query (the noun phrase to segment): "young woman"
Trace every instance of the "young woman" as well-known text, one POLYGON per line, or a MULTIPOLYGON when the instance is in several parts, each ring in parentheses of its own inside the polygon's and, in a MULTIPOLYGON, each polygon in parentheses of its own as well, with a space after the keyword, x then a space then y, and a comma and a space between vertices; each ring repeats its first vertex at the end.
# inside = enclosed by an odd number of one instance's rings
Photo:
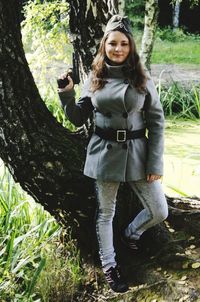
POLYGON ((96 226, 100 257, 104 274, 111 288, 116 292, 124 292, 128 290, 128 285, 123 279, 115 259, 115 251, 113 245, 113 234, 112 223, 115 212, 116 197, 120 182, 128 182, 141 201, 144 208, 122 232, 122 240, 132 249, 137 249, 137 243, 141 235, 149 228, 164 220, 168 214, 168 208, 161 184, 159 180, 163 173, 163 145, 164 117, 162 108, 153 82, 145 73, 139 59, 129 23, 126 17, 115 15, 109 20, 97 54, 93 62, 91 72, 84 85, 80 100, 75 104, 75 96, 72 79, 68 76, 69 84, 64 88, 59 90, 59 95, 66 114, 72 123, 78 126, 83 125, 93 112, 95 123, 94 132, 87 147, 87 153, 84 170, 84 174, 96 180, 96 186, 98 205, 98 212, 96 226))

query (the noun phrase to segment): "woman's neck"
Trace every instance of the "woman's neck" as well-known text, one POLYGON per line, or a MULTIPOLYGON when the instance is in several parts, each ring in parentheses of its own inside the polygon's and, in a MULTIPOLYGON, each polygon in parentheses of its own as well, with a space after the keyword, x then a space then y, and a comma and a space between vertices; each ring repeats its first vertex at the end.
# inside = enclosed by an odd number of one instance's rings
POLYGON ((117 64, 117 63, 110 60, 106 57, 105 60, 106 63, 111 66, 123 66, 126 62, 121 63, 117 64))

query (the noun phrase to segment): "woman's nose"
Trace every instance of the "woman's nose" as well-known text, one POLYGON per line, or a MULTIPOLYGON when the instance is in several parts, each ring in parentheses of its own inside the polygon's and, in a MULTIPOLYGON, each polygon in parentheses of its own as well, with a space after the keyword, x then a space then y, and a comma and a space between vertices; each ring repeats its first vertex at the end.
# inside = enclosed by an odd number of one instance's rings
POLYGON ((119 45, 117 45, 115 49, 116 51, 120 51, 121 50, 121 46, 119 45))

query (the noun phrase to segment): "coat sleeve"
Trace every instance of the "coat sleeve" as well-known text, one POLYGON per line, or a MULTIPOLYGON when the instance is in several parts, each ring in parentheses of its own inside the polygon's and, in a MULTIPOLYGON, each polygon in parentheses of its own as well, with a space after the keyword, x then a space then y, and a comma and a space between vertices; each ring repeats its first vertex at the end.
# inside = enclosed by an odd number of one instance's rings
POLYGON ((91 101, 91 93, 88 88, 89 82, 89 80, 87 80, 84 85, 83 88, 79 101, 76 104, 75 97, 75 91, 73 90, 65 92, 59 92, 59 97, 63 108, 65 113, 68 118, 75 126, 79 127, 83 125, 91 115, 93 111, 94 108, 91 101))
POLYGON ((147 93, 145 102, 144 111, 146 121, 146 125, 148 130, 148 151, 147 160, 146 173, 149 174, 163 175, 163 164, 164 142, 164 115, 162 106, 155 86, 151 78, 147 82, 147 93))

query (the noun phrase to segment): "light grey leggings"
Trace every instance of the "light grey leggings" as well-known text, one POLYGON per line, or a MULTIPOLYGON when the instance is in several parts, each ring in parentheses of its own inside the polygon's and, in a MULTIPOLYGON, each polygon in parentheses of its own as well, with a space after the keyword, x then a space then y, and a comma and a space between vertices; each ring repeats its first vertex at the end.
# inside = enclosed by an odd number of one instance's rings
MULTIPOLYGON (((163 221, 168 215, 168 207, 160 181, 158 180, 148 183, 145 179, 143 180, 128 182, 142 203, 144 208, 127 227, 125 231, 125 236, 135 239, 139 239, 143 232, 149 228, 163 221)), ((116 182, 105 182, 97 180, 96 183, 98 207, 98 211, 96 223, 97 236, 99 245, 99 253, 102 265, 104 271, 116 265, 115 257, 115 253, 113 245, 113 230, 112 226, 113 218, 115 214, 116 200, 117 193, 120 183, 116 182)))

